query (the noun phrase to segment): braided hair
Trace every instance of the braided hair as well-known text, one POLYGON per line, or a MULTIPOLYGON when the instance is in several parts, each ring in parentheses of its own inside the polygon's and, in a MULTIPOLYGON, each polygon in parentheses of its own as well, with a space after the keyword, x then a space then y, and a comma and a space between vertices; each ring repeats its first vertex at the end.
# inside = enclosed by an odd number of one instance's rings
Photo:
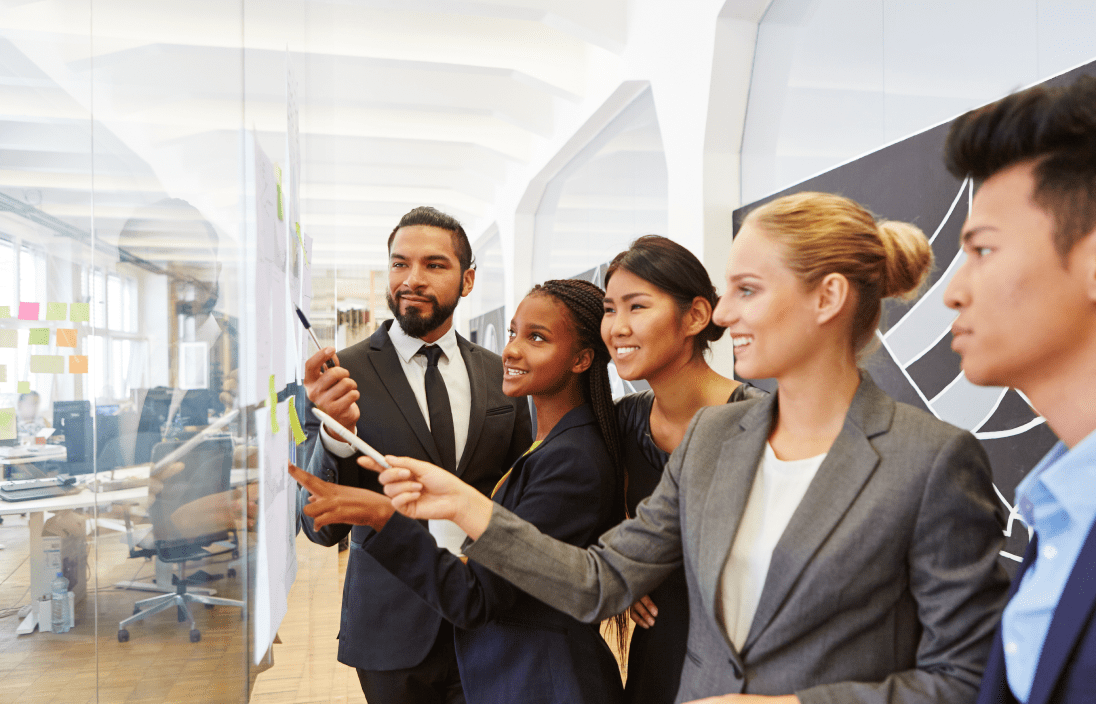
MULTIPOLYGON (((591 408, 613 464, 616 490, 612 503, 617 507, 613 522, 618 522, 626 517, 627 472, 623 462, 617 420, 607 368, 610 358, 609 352, 601 337, 601 323, 604 313, 604 290, 585 280, 569 279, 565 280, 549 280, 534 286, 529 295, 547 295, 561 303, 569 312, 581 347, 592 349, 594 356, 593 364, 582 374, 585 378, 583 388, 585 399, 591 408)), ((616 615, 612 620, 621 657, 626 658, 628 642, 627 612, 616 615)))

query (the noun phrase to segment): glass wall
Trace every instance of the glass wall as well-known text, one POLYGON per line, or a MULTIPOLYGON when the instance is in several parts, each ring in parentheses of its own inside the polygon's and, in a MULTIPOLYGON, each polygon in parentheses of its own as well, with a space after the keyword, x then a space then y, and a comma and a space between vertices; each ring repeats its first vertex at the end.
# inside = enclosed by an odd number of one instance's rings
POLYGON ((244 702, 257 673, 268 666, 267 650, 279 617, 279 582, 291 581, 294 557, 277 543, 293 529, 283 459, 293 455, 291 413, 302 341, 286 322, 290 303, 308 305, 307 266, 288 225, 297 211, 287 53, 246 51, 245 2, 202 3, 186 27, 149 5, 121 0, 4 2, 0 30, 0 224, 0 463, 4 476, 0 499, 0 701, 87 702, 157 701, 244 702), (265 367, 253 361, 255 348, 279 330, 284 335, 265 367), (283 469, 277 476, 260 470, 276 459, 283 469), (192 43, 170 41, 170 36, 201 37, 192 43), (256 296, 256 280, 267 282, 265 296, 256 296), (281 106, 272 118, 264 101, 281 106))
POLYGON ((970 109, 1096 58, 1096 7, 1090 2, 1050 0, 978 0, 958 3, 939 0, 912 3, 899 0, 774 0, 759 26, 742 149, 741 172, 741 203, 752 202, 856 157, 950 119, 970 109))

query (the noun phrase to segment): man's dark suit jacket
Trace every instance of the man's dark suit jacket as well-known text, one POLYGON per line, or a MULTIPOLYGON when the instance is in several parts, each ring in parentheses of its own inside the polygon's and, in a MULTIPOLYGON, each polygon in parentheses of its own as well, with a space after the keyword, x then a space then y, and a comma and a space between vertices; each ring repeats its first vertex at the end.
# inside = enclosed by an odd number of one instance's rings
MULTIPOLYGON (((1053 615, 1037 668, 1027 704, 1096 702, 1096 524, 1090 530, 1053 615)), ((1007 682, 1002 635, 1000 626, 996 634, 979 695, 978 704, 1017 704, 1007 682)), ((1037 534, 1029 545, 1023 562, 1012 583, 1009 599, 1015 594, 1025 573, 1034 561, 1038 548, 1037 534)))
MULTIPOLYGON (((456 626, 454 637, 463 688, 469 704, 516 702, 527 704, 613 704, 623 697, 618 665, 596 626, 585 624, 540 602, 473 561, 463 564, 458 557, 435 545, 431 536, 415 521, 396 514, 366 545, 366 551, 406 584, 411 585, 422 599, 456 626)), ((536 449, 519 459, 493 499, 557 540, 582 547, 592 544, 623 513, 611 460, 590 407, 582 404, 566 414, 536 449)))
MULTIPOLYGON (((331 525, 315 531, 310 518, 301 514, 302 527, 312 541, 325 546, 335 545, 350 531, 351 549, 344 586, 338 661, 364 670, 394 670, 416 666, 425 658, 436 639, 443 617, 360 548, 376 532, 365 526, 331 525)), ((339 361, 358 385, 360 417, 356 434, 383 454, 406 456, 441 464, 438 452, 388 333, 389 322, 367 339, 339 352, 339 361)), ((531 443, 531 427, 527 399, 506 397, 501 390, 502 358, 457 336, 458 345, 468 370, 472 398, 468 437, 456 474, 485 494, 531 443)), ((357 465, 356 458, 339 459, 324 450, 319 435, 319 422, 311 412, 307 412, 305 455, 308 471, 327 481, 381 491, 376 474, 357 465)), ((299 506, 307 502, 307 492, 299 491, 299 506)))

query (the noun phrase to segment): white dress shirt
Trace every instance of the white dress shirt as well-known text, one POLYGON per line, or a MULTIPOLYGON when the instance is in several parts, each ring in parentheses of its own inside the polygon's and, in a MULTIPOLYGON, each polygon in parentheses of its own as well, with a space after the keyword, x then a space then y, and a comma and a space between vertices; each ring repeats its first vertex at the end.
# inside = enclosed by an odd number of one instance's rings
POLYGON ((749 633, 764 585, 774 549, 826 455, 821 455, 800 460, 784 461, 777 458, 767 442, 764 454, 754 480, 732 548, 722 572, 719 601, 724 628, 735 648, 741 650, 749 633))
MULTIPOLYGON (((437 365, 445 384, 453 416, 455 455, 458 467, 466 446, 471 412, 471 391, 468 371, 458 345, 455 330, 451 327, 436 343, 444 352, 437 365)), ((388 333, 427 426, 431 425, 425 385, 426 357, 417 353, 426 342, 410 336, 400 328, 398 320, 394 320, 388 333)), ((447 521, 430 521, 430 530, 440 545, 457 553, 466 535, 454 524, 447 521)), ((331 437, 321 423, 321 440, 325 448, 334 455, 345 458, 355 454, 354 448, 349 444, 331 437)), ((384 447, 378 447, 379 452, 384 453, 384 447)))

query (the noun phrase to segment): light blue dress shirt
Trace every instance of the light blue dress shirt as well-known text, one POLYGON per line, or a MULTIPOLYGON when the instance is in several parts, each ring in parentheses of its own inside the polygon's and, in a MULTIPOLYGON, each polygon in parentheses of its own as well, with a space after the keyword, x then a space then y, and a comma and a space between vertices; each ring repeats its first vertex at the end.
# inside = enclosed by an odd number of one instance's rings
POLYGON ((1017 487, 1016 496, 1022 518, 1037 532, 1039 553, 1025 574, 1016 593, 1005 608, 1002 619, 1002 635, 1007 678, 1012 693, 1021 702, 1028 701, 1039 660, 1055 609, 1086 538, 1096 517, 1096 432, 1092 432, 1070 451, 1060 441, 1017 487))

